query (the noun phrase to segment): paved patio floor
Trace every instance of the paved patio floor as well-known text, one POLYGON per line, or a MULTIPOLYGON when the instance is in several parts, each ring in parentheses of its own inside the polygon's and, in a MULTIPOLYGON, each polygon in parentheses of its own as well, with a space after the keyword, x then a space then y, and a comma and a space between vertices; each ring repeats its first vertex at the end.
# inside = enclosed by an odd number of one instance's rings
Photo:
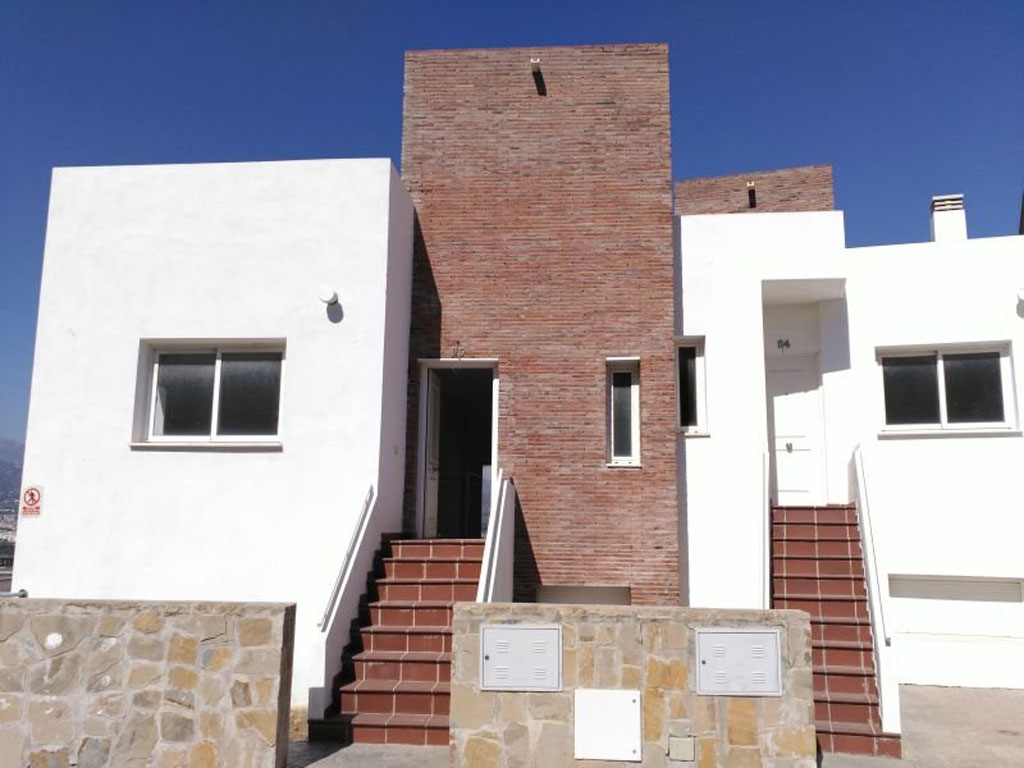
POLYGON ((900 696, 903 733, 903 760, 825 754, 821 768, 962 768, 978 766, 1024 766, 1024 690, 946 688, 918 686, 901 686, 900 696))
MULTIPOLYGON (((823 756, 822 768, 915 768, 1024 767, 1024 691, 902 686, 901 691, 901 709, 903 728, 903 760, 827 754, 823 756)), ((340 749, 336 745, 291 743, 288 768, 446 768, 449 755, 447 747, 387 747, 356 745, 340 749)))

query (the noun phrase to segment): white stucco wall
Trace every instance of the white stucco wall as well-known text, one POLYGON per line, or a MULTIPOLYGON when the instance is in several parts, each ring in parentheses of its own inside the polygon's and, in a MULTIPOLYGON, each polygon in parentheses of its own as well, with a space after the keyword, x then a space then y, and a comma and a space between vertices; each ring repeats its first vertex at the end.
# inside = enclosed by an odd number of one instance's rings
POLYGON ((41 516, 21 519, 14 582, 34 597, 286 601, 298 603, 293 703, 305 705, 308 686, 317 686, 323 643, 318 627, 368 486, 377 485, 382 510, 400 524, 413 209, 388 159, 55 169, 53 174, 23 479, 45 489, 41 516), (132 450, 141 340, 235 340, 278 339, 286 345, 280 412, 280 451, 132 450), (338 290, 343 316, 331 319, 316 293, 322 283, 338 290))
MULTIPOLYGON (((813 280, 828 299, 818 304, 827 472, 826 503, 851 501, 850 460, 855 446, 862 445, 883 588, 892 574, 1024 579, 1020 543, 1024 538, 1024 518, 1020 513, 1024 440, 1017 431, 990 436, 882 437, 884 402, 877 347, 1009 341, 1013 355, 1024 349, 1024 310, 1018 307, 1017 290, 1024 285, 1024 237, 1008 237, 851 249, 844 249, 841 212, 682 217, 679 224, 682 271, 682 334, 706 337, 707 437, 681 437, 685 445, 690 604, 753 608, 762 604, 765 530, 761 462, 768 440, 764 376, 762 281, 813 280), (829 295, 836 285, 842 285, 842 298, 829 295)), ((1020 673, 1007 673, 1007 662, 1024 669, 1024 604, 899 598, 884 602, 902 681, 962 685, 1024 685, 1020 673)), ((1015 374, 1015 402, 1005 404, 1017 425, 1022 381, 1015 374)))

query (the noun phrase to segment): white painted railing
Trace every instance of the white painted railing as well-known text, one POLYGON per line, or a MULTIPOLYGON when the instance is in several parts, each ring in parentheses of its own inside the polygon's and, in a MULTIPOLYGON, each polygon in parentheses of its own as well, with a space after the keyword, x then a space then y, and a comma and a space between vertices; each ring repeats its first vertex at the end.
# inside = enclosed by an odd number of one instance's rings
POLYGON ((895 661, 892 645, 892 639, 886 623, 886 604, 888 592, 884 587, 876 551, 871 508, 862 449, 858 444, 853 453, 853 461, 863 558, 868 591, 876 673, 878 681, 880 710, 883 730, 889 733, 901 733, 898 681, 895 672, 895 661))
POLYGON ((771 607, 772 583, 771 578, 772 548, 772 511, 770 493, 770 456, 767 443, 762 450, 762 501, 761 505, 763 518, 763 541, 762 584, 763 608, 768 611, 771 607))
POLYGON ((330 626, 329 620, 334 612, 339 597, 351 576, 356 553, 360 550, 365 534, 374 497, 374 488, 371 483, 366 496, 357 523, 340 568, 333 588, 321 619, 318 625, 322 633, 330 626))
POLYGON ((498 469, 496 488, 492 490, 490 515, 482 562, 481 573, 476 602, 511 602, 513 597, 513 585, 515 534, 515 505, 516 493, 514 483, 504 476, 503 470, 498 469))
POLYGON ((334 677, 341 671, 343 649, 350 639, 351 623, 358 615, 359 604, 366 587, 366 578, 372 569, 374 558, 383 534, 397 529, 394 515, 379 515, 375 487, 371 484, 363 501, 362 507, 322 615, 318 622, 319 633, 316 648, 312 653, 311 682, 322 680, 322 685, 315 685, 309 689, 308 710, 310 718, 321 718, 332 701, 332 688, 334 677))

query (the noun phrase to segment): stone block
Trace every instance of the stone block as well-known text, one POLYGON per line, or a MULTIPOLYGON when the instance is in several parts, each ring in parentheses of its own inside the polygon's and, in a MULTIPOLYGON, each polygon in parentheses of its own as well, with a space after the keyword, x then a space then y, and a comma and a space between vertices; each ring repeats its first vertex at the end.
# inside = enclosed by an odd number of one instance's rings
POLYGON ((22 753, 24 741, 24 737, 21 731, 13 729, 0 729, 0 765, 5 766, 18 766, 22 765, 22 753))
POLYGON ((175 688, 186 690, 190 690, 195 688, 198 682, 198 673, 191 667, 173 667, 168 674, 168 684, 175 688))
POLYGON ((47 748, 30 752, 28 756, 28 768, 69 768, 70 764, 70 755, 68 748, 47 748))
POLYGON ((261 646, 269 644, 271 640, 273 626, 271 620, 266 618, 252 618, 250 619, 242 619, 239 623, 239 644, 244 647, 261 646))
POLYGON ((212 742, 201 742, 193 747, 189 755, 188 768, 215 768, 219 765, 216 747, 212 742))
POLYGON ((133 619, 132 624, 133 628, 138 631, 147 634, 151 634, 159 632, 164 627, 164 617, 153 611, 147 611, 139 614, 133 619))
POLYGON ((28 708, 28 722, 32 742, 36 744, 55 744, 70 743, 74 734, 74 719, 67 700, 55 698, 32 700, 28 708))
POLYGON ((160 690, 143 690, 135 693, 132 698, 132 708, 137 709, 154 710, 160 706, 163 698, 163 692, 160 690))
POLYGON ((569 722, 572 718, 573 702, 572 695, 568 693, 529 693, 528 698, 528 708, 529 716, 536 720, 552 720, 562 722, 569 722))
POLYGON ((229 647, 220 646, 203 648, 200 659, 200 666, 204 669, 213 672, 219 671, 227 667, 231 662, 233 655, 233 650, 229 647))
POLYGON ((501 750, 501 744, 495 740, 478 736, 471 736, 467 741, 462 753, 460 764, 466 768, 497 768, 501 750))
POLYGON ((533 754, 531 768, 549 768, 553 766, 567 766, 572 764, 574 747, 572 725, 548 721, 541 724, 533 754))
POLYGON ((15 694, 5 693, 0 695, 0 724, 19 721, 22 713, 22 696, 15 694))
POLYGON ((168 653, 167 657, 169 661, 174 662, 192 665, 196 664, 199 641, 197 637, 176 633, 171 636, 168 647, 168 653))
POLYGON ((643 728, 643 737, 644 741, 660 743, 667 743, 666 716, 666 699, 665 692, 659 688, 646 688, 642 694, 643 728))
POLYGON ((78 768, 104 768, 107 764, 110 754, 111 748, 111 743, 110 739, 90 738, 86 737, 83 741, 78 751, 78 768))
POLYGON ((685 690, 687 679, 687 670, 685 660, 681 657, 666 658, 650 657, 647 661, 645 686, 650 687, 657 687, 681 690, 685 690))
POLYGON ((175 712, 163 712, 160 716, 160 736, 162 740, 173 742, 187 742, 192 740, 194 732, 194 722, 192 718, 175 712))
POLYGON ((200 725, 200 732, 203 738, 210 739, 215 741, 220 739, 223 734, 223 726, 224 720, 222 715, 215 711, 208 710, 200 713, 199 721, 200 725))
POLYGON ((66 653, 75 648, 88 633, 95 622, 87 617, 75 617, 58 613, 35 615, 29 619, 32 634, 35 639, 42 654, 47 657, 53 657, 66 653))
POLYGON ((142 687, 150 684, 159 679, 163 670, 160 665, 140 662, 131 664, 128 682, 129 687, 133 688, 142 687))
POLYGON ((230 692, 231 702, 233 707, 238 708, 248 707, 252 705, 249 682, 241 680, 235 680, 231 687, 230 692))
POLYGON ((814 757, 816 753, 816 732, 814 726, 805 726, 798 728, 785 728, 772 731, 767 741, 769 746, 768 755, 779 757, 814 757))
POLYGON ((594 669, 594 687, 601 688, 616 688, 621 687, 621 669, 622 665, 620 653, 616 647, 600 647, 595 648, 594 669))
POLYGON ((267 744, 273 746, 277 741, 277 717, 276 712, 264 709, 247 709, 239 712, 245 727, 253 729, 263 740, 267 744))
POLYGON ((257 675, 275 675, 280 673, 281 665, 281 653, 279 649, 247 649, 241 651, 235 670, 238 674, 257 675))
POLYGON ((450 721, 453 728, 477 730, 493 722, 497 697, 495 692, 477 690, 475 686, 458 683, 452 683, 451 688, 450 713, 450 721))
POLYGON ((5 610, 0 612, 0 642, 4 642, 20 629, 24 622, 25 615, 19 611, 9 611, 5 610))
POLYGON ((129 641, 128 650, 129 657, 134 660, 143 660, 156 662, 164 660, 166 653, 166 642, 158 637, 145 635, 133 635, 129 641))
POLYGON ((98 632, 101 637, 117 637, 121 635, 127 623, 127 616, 119 614, 111 614, 107 613, 100 617, 98 632))
POLYGON ((126 711, 124 693, 116 692, 95 696, 91 701, 88 708, 88 713, 90 716, 111 718, 119 718, 123 717, 126 711))
POLYGON ((729 745, 750 746, 756 746, 759 742, 757 714, 757 702, 753 699, 733 697, 728 699, 727 712, 727 727, 728 741, 729 745))
POLYGON ((725 768, 763 768, 763 761, 760 752, 757 748, 750 748, 731 746, 728 750, 725 768))

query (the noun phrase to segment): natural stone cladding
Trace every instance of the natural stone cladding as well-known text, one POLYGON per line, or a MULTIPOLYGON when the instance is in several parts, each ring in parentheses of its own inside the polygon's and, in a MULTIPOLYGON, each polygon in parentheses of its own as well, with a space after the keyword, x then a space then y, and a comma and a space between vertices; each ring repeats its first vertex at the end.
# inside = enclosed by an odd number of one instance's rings
POLYGON ((462 603, 455 608, 450 724, 451 766, 471 768, 637 766, 637 762, 574 761, 574 689, 581 688, 641 690, 643 768, 666 766, 706 768, 813 768, 816 754, 809 618, 803 611, 710 610, 677 608, 462 603), (779 697, 749 697, 704 696, 696 694, 696 628, 755 626, 781 629, 783 695, 779 697), (537 624, 562 626, 563 691, 549 693, 480 691, 480 626, 486 624, 537 624), (669 737, 693 738, 696 762, 683 762, 669 759, 669 737))
POLYGON ((91 768, 142 766, 205 768, 284 768, 287 752, 287 734, 294 627, 294 605, 272 604, 71 601, 30 599, 0 601, 0 766, 41 766, 91 768))

